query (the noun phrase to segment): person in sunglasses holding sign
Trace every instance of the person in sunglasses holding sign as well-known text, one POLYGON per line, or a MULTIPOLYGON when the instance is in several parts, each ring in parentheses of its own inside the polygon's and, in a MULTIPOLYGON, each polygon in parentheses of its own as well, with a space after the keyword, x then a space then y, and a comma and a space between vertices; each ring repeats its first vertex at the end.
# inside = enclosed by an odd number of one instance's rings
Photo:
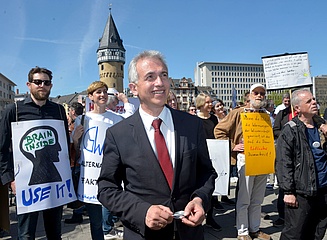
MULTIPOLYGON (((64 123, 64 127, 67 141, 59 142, 60 146, 68 145, 69 141, 68 121, 63 106, 48 100, 52 86, 52 72, 45 68, 36 67, 29 70, 27 86, 29 88, 30 94, 27 98, 14 104, 8 105, 2 117, 0 124, 1 133, 0 136, 0 168, 1 184, 8 185, 12 189, 14 194, 16 194, 16 186, 14 172, 14 168, 12 146, 12 128, 11 123, 16 122, 38 120, 62 120, 64 123)), ((61 223, 63 206, 57 206, 45 210, 33 211, 17 215, 18 223, 18 239, 35 239, 35 235, 39 213, 42 212, 45 231, 47 239, 61 239, 61 223)), ((49 176, 50 181, 56 181, 53 176, 49 176)), ((68 172, 69 170, 69 164, 67 164, 68 172)), ((43 159, 44 161, 48 161, 48 159, 43 159)))

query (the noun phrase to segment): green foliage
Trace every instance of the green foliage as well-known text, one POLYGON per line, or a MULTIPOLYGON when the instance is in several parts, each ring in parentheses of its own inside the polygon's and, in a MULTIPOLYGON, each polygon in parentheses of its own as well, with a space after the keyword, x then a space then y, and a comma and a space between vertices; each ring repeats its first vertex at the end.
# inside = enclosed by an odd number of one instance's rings
POLYGON ((274 102, 275 106, 277 106, 281 104, 282 102, 282 98, 283 94, 289 92, 286 90, 284 91, 279 93, 273 92, 268 93, 267 98, 268 99, 272 99, 274 102))

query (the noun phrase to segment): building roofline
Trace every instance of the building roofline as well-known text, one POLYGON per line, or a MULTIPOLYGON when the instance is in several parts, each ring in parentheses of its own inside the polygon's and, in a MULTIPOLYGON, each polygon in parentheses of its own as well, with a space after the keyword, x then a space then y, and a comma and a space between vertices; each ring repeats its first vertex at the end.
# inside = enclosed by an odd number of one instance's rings
POLYGON ((16 84, 4 75, 1 73, 0 74, 0 75, 12 84, 12 85, 17 86, 16 84))
POLYGON ((236 63, 220 62, 209 62, 201 61, 203 62, 199 62, 198 61, 197 66, 199 66, 207 64, 215 64, 230 65, 252 65, 263 66, 262 62, 261 64, 257 63, 236 63))

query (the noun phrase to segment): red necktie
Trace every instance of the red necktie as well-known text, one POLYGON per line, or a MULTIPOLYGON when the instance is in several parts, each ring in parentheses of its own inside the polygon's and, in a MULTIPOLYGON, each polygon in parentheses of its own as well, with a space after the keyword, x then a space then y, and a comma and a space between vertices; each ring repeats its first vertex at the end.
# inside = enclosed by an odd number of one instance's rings
POLYGON ((159 161, 161 167, 164 173, 170 187, 170 189, 172 189, 173 175, 173 167, 170 158, 169 154, 164 137, 160 130, 160 126, 163 120, 159 119, 155 119, 152 124, 155 130, 154 137, 155 142, 159 161))

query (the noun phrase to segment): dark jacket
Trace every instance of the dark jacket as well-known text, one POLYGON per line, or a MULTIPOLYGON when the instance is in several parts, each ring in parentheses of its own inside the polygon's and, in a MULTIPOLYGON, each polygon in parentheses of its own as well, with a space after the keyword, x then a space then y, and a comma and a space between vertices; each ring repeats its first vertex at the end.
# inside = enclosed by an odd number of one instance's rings
MULTIPOLYGON (((284 125, 288 122, 289 122, 289 115, 291 112, 291 108, 290 106, 280 111, 279 112, 276 117, 274 123, 273 130, 274 138, 276 141, 279 136, 284 125)), ((325 120, 318 115, 317 115, 313 117, 315 122, 317 123, 318 128, 323 124, 325 123, 325 120)))
POLYGON ((279 136, 283 127, 289 120, 289 115, 291 111, 291 107, 290 106, 286 108, 278 112, 278 113, 275 119, 273 129, 274 138, 276 141, 279 136))
POLYGON ((207 212, 217 175, 210 160, 201 119, 186 113, 169 108, 172 115, 175 131, 175 162, 173 186, 171 191, 148 139, 142 120, 138 111, 128 118, 115 125, 107 130, 103 154, 103 159, 101 171, 98 181, 99 192, 98 197, 100 202, 112 212, 121 216, 121 220, 124 225, 124 239, 131 239, 136 240, 145 239, 166 240, 173 239, 174 223, 181 240, 203 239, 203 230, 201 225, 196 227, 189 227, 177 220, 158 231, 152 230, 146 227, 145 222, 146 213, 149 207, 154 204, 161 204, 168 207, 173 211, 183 210, 189 201, 197 195, 203 200, 203 207, 207 212), (124 191, 120 185, 124 181, 124 191))
MULTIPOLYGON (((283 127, 282 131, 277 141, 276 172, 279 183, 279 187, 286 193, 300 194, 310 196, 314 196, 317 192, 317 186, 318 182, 315 167, 315 161, 306 136, 306 127, 302 121, 295 117, 283 127)), ((325 139, 322 133, 320 133, 321 143, 326 152, 325 139)), ((313 119, 317 124, 316 118, 313 119)))

